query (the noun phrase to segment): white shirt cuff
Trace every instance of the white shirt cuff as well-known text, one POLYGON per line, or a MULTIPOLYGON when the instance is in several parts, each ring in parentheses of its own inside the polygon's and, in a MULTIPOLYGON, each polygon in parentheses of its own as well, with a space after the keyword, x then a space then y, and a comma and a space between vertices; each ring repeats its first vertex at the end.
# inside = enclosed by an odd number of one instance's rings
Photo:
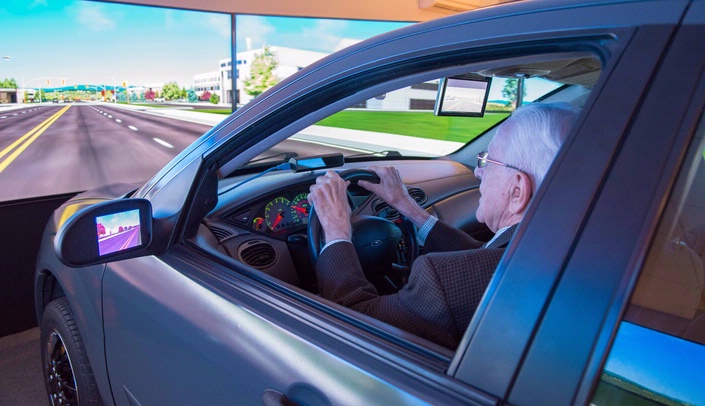
POLYGON ((347 239, 333 239, 335 240, 328 241, 323 247, 320 252, 321 253, 328 247, 336 243, 343 242, 350 242, 351 244, 351 241, 347 239))
POLYGON ((417 232, 417 240, 420 245, 424 245, 426 239, 428 235, 438 220, 435 216, 430 216, 423 225, 417 232))

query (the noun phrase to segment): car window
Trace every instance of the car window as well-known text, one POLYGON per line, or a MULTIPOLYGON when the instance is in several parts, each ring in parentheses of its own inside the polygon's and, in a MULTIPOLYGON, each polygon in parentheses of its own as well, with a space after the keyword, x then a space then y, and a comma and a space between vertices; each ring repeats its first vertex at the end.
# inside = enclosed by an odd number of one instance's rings
MULTIPOLYGON (((451 154, 455 151, 489 143, 495 127, 513 112, 522 90, 523 104, 540 103, 550 95, 550 102, 563 102, 581 108, 599 77, 602 67, 600 60, 586 53, 536 55, 452 65, 428 72, 419 69, 401 77, 390 75, 388 81, 370 81, 369 88, 345 82, 332 89, 354 87, 356 92, 346 95, 320 93, 325 103, 314 100, 304 106, 320 102, 305 115, 281 118, 293 121, 283 140, 269 144, 265 141, 245 154, 233 154, 219 165, 218 204, 204 219, 199 235, 193 241, 209 251, 235 261, 236 268, 256 276, 261 273, 293 287, 317 300, 324 296, 326 305, 333 303, 323 293, 309 252, 321 242, 311 237, 308 195, 311 186, 329 167, 337 171, 363 169, 369 166, 395 166, 414 200, 443 223, 472 237, 473 247, 478 248, 493 237, 490 228, 477 220, 476 211, 479 204, 479 180, 474 173, 478 154, 451 154), (484 115, 462 116, 434 114, 439 88, 447 77, 476 77, 489 83, 484 115), (519 88, 510 78, 523 70, 536 71, 535 65, 550 69, 541 76, 523 80, 519 88), (301 161, 323 161, 322 154, 342 154, 345 160, 329 166, 302 166, 301 161)), ((430 347, 445 355, 456 348, 484 291, 485 283, 473 287, 472 304, 462 308, 460 320, 442 340, 412 332, 412 315, 400 321, 378 316, 374 311, 362 312, 359 307, 339 305, 338 310, 363 320, 365 329, 373 329, 380 337, 402 336, 405 341, 430 347)), ((389 257, 366 255, 374 259, 360 262, 366 278, 381 297, 401 291, 411 278, 408 253, 417 248, 423 253, 443 251, 427 241, 414 249, 416 237, 403 235, 387 239, 392 265, 380 271, 376 268, 389 257)), ((401 230, 404 226, 396 209, 354 182, 348 189, 354 216, 384 220, 401 230)), ((499 261, 502 253, 498 250, 492 260, 499 261)), ((484 277, 491 278, 494 270, 489 268, 484 277)), ((437 332, 436 328, 424 328, 424 332, 437 332)), ((268 125, 253 126, 268 129, 268 125)))
MULTIPOLYGON (((327 117, 291 136, 288 140, 256 157, 252 162, 262 162, 271 159, 278 160, 287 154, 303 156, 319 153, 341 153, 347 158, 360 160, 392 157, 421 157, 430 158, 448 155, 462 148, 507 118, 516 107, 518 90, 517 85, 518 79, 488 76, 490 81, 484 113, 478 117, 470 117, 433 114, 442 77, 396 89, 356 103, 349 107, 327 117)), ((538 101, 562 86, 561 82, 538 77, 523 79, 522 105, 538 101)), ((480 99, 474 102, 482 104, 480 99)))
POLYGON ((701 124, 665 208, 653 243, 633 292, 630 302, 620 326, 592 403, 596 405, 623 404, 705 404, 705 393, 703 389, 702 368, 705 363, 705 274, 703 266, 705 255, 705 147, 703 134, 705 129, 701 124))

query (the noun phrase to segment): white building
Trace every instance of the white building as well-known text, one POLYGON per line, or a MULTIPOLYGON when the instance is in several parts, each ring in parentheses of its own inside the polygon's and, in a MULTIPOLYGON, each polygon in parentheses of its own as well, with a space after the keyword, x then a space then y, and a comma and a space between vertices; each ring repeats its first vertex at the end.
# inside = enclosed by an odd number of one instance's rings
MULTIPOLYGON (((195 75, 193 78, 193 83, 192 88, 199 97, 206 91, 212 94, 216 94, 220 96, 220 100, 223 101, 222 86, 225 81, 222 75, 222 68, 221 70, 195 75)), ((222 66, 222 60, 220 65, 222 66)))
MULTIPOLYGON (((432 82, 416 85, 383 95, 360 104, 354 107, 378 110, 432 110, 434 105, 438 82, 433 80, 432 82)), ((232 62, 230 58, 219 60, 219 70, 217 71, 194 75, 192 88, 199 97, 206 91, 217 94, 221 103, 232 104, 232 62)), ((270 47, 278 62, 278 67, 274 70, 274 74, 280 81, 329 54, 318 52, 275 46, 270 47)), ((250 50, 238 53, 235 66, 238 94, 237 99, 239 104, 245 104, 253 98, 244 91, 244 80, 249 78, 251 65, 255 57, 263 52, 262 48, 254 50, 250 50)), ((344 39, 335 50, 338 50, 354 44, 360 40, 344 39)))
MULTIPOLYGON (((192 88, 199 97, 206 91, 218 94, 220 103, 232 104, 232 62, 230 57, 219 61, 219 71, 199 74, 194 76, 192 88)), ((302 69, 306 66, 328 55, 324 53, 276 46, 271 46, 270 50, 275 54, 279 66, 274 70, 274 75, 281 80, 302 69)), ((250 74, 250 67, 256 55, 261 54, 263 49, 238 52, 235 66, 238 94, 238 103, 243 104, 248 102, 253 98, 243 91, 244 81, 250 74)))

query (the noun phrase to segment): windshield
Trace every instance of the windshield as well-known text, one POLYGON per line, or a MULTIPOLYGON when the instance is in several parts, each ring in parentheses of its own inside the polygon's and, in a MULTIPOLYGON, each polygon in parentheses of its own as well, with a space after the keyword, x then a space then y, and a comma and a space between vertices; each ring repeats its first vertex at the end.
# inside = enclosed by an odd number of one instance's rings
MULTIPOLYGON (((368 159, 402 157, 438 157, 453 153, 506 118, 515 109, 517 96, 517 79, 492 78, 483 116, 475 117, 444 115, 435 115, 434 111, 441 78, 392 91, 364 101, 336 113, 306 128, 252 160, 249 164, 261 164, 285 161, 294 156, 307 156, 319 154, 341 153, 347 158, 368 159)), ((539 78, 532 78, 524 81, 523 104, 529 103, 542 97, 558 88, 563 84, 539 78)))

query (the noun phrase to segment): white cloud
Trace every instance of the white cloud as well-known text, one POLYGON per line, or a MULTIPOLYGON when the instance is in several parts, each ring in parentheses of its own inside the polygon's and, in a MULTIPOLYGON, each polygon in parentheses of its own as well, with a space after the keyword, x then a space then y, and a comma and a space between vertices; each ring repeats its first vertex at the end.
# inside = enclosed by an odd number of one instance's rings
POLYGON ((313 27, 305 27, 300 34, 297 35, 296 41, 302 44, 315 44, 316 50, 330 53, 336 50, 344 37, 343 34, 347 28, 348 22, 340 20, 317 20, 313 27))
POLYGON ((219 35, 225 38, 230 38, 231 34, 231 19, 227 16, 219 14, 209 14, 207 21, 208 27, 219 35))
POLYGON ((238 17, 236 29, 239 37, 238 41, 245 38, 249 38, 253 49, 261 48, 264 44, 275 45, 268 41, 267 36, 276 32, 276 28, 267 22, 264 18, 257 16, 241 16, 243 17, 238 17))
POLYGON ((28 5, 28 9, 33 9, 39 7, 44 7, 48 6, 48 4, 47 0, 34 0, 28 5))
POLYGON ((74 9, 77 22, 84 27, 92 31, 104 31, 116 29, 116 24, 114 20, 109 17, 104 11, 102 5, 85 2, 77 2, 74 9))

